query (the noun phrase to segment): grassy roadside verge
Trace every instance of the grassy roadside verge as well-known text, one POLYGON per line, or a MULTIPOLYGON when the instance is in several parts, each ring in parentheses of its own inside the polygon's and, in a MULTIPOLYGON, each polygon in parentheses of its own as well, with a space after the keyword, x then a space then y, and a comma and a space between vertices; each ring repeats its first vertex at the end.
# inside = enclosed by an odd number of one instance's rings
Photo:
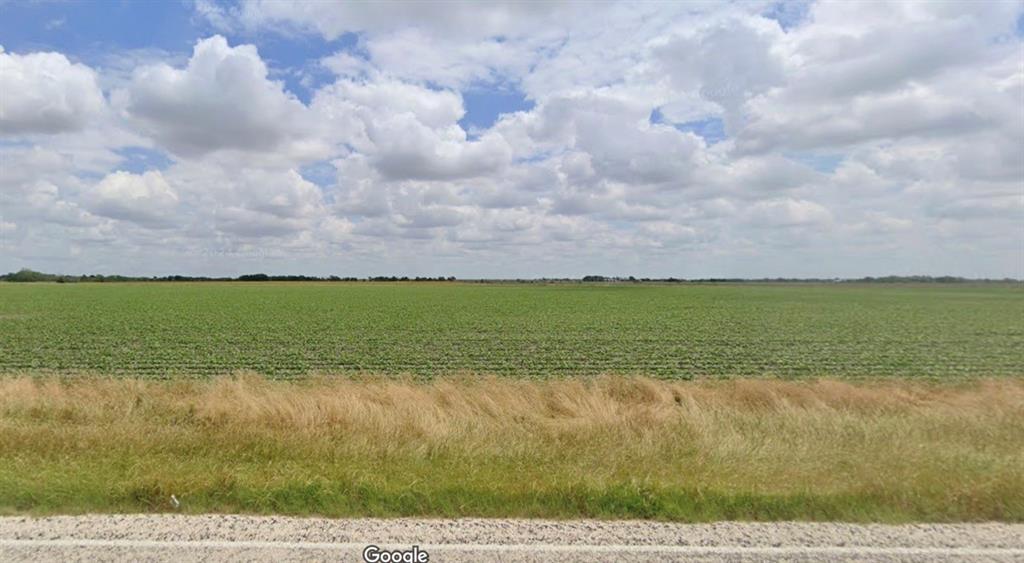
POLYGON ((877 382, 743 380, 704 382, 673 382, 621 377, 540 381, 468 378, 421 382, 322 379, 300 382, 273 382, 251 375, 208 381, 158 381, 14 377, 0 378, 0 513, 43 513, 170 511, 170 494, 181 500, 181 512, 239 512, 360 516, 496 516, 646 518, 691 521, 720 519, 898 521, 1024 520, 1024 379, 982 379, 945 383, 892 380, 877 382))

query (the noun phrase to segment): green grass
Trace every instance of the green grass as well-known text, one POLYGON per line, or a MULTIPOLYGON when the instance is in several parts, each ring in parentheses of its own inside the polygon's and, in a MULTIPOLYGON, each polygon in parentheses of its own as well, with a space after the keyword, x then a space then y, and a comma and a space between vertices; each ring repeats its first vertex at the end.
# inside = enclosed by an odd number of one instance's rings
POLYGON ((82 372, 146 377, 205 376, 250 370, 275 377, 294 377, 317 373, 413 374, 426 377, 468 372, 523 377, 542 377, 620 373, 669 378, 720 376, 842 377, 1024 375, 1024 292, 1019 286, 975 285, 884 286, 880 285, 583 285, 178 283, 172 284, 0 284, 0 373, 82 372))
POLYGON ((683 521, 740 520, 833 520, 871 522, 1024 520, 1024 380, 1018 378, 929 381, 744 380, 681 382, 608 376, 531 381, 497 378, 422 382, 333 378, 289 382, 250 377, 205 380, 151 381, 123 378, 57 380, 33 377, 0 379, 0 513, 167 512, 174 494, 185 513, 230 512, 341 516, 548 517, 640 518, 683 521))

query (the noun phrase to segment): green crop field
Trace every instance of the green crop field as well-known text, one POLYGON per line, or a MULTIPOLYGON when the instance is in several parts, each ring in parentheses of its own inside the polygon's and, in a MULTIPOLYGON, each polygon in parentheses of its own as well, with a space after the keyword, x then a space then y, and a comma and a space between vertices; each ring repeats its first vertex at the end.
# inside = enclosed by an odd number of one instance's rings
POLYGON ((470 372, 525 377, 603 374, 640 374, 663 378, 722 376, 996 376, 1024 374, 1024 289, 1009 285, 755 285, 401 284, 338 283, 0 284, 0 373, 93 373, 148 377, 209 376, 247 369, 278 378, 321 373, 375 373, 432 376, 470 372))

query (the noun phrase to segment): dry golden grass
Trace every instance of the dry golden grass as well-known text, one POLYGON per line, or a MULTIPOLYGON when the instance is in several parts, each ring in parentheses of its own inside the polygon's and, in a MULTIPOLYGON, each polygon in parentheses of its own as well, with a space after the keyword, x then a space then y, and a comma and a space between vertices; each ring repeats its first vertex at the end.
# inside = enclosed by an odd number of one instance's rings
POLYGON ((875 382, 749 380, 678 382, 622 377, 537 381, 469 377, 428 382, 366 378, 279 382, 242 374, 213 381, 151 381, 93 378, 69 379, 20 377, 0 380, 0 505, 8 511, 163 510, 171 492, 184 500, 185 509, 366 515, 394 514, 647 517, 692 520, 718 518, 787 518, 873 520, 1024 519, 1024 379, 982 379, 945 384, 902 380, 875 382))

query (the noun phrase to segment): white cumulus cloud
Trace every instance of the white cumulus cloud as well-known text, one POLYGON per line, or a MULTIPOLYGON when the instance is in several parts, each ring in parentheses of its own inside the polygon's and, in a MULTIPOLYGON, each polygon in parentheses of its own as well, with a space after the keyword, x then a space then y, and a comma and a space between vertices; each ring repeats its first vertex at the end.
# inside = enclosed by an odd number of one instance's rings
POLYGON ((267 151, 295 149, 290 143, 297 143, 313 133, 301 126, 311 127, 304 104, 283 89, 282 84, 268 78, 268 70, 254 45, 230 46, 224 37, 214 36, 196 43, 192 56, 185 68, 176 68, 166 64, 147 66, 137 69, 128 89, 122 92, 120 101, 129 115, 139 120, 141 127, 171 151, 186 156, 194 156, 224 149, 247 151, 267 151))
POLYGON ((96 214, 114 219, 129 221, 152 227, 169 227, 173 225, 174 209, 180 199, 158 170, 138 174, 122 171, 117 171, 108 175, 86 194, 86 200, 90 209, 96 214))
POLYGON ((9 53, 0 48, 0 135, 51 134, 82 129, 104 109, 105 101, 94 71, 83 64, 73 63, 62 53, 44 52, 23 54, 9 53))

